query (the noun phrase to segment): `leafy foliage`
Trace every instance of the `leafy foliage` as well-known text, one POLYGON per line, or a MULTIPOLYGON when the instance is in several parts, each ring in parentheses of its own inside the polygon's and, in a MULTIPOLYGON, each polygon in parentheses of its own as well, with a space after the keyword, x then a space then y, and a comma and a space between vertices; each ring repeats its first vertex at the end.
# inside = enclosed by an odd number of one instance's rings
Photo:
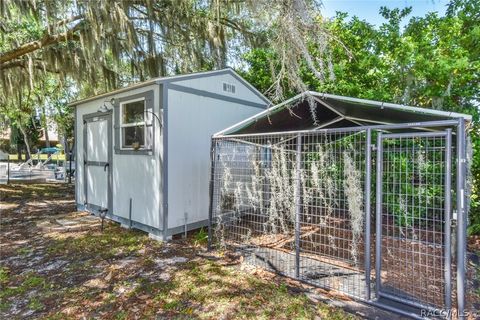
POLYGON ((195 233, 194 238, 194 244, 197 245, 206 245, 208 241, 208 231, 207 231, 202 227, 199 231, 195 233))
POLYGON ((72 134, 67 124, 72 118, 64 102, 104 92, 154 77, 222 68, 229 64, 242 65, 242 53, 257 48, 268 48, 272 53, 269 64, 270 75, 275 79, 266 90, 276 101, 283 100, 285 84, 297 91, 306 89, 297 67, 305 61, 308 68, 316 77, 323 78, 330 74, 330 64, 319 56, 314 61, 307 47, 314 44, 320 53, 326 53, 328 35, 320 15, 320 0, 247 0, 243 1, 229 0, 172 0, 102 1, 68 0, 62 1, 38 0, 13 0, 0 2, 0 13, 3 17, 0 27, 0 106, 2 113, 0 123, 4 126, 18 125, 23 126, 36 109, 45 110, 44 105, 50 105, 41 117, 45 128, 47 115, 55 118, 62 136, 72 134))
MULTIPOLYGON (((434 13, 429 13, 422 17, 411 18, 402 29, 401 24, 411 12, 411 8, 399 9, 381 8, 380 13, 387 21, 378 27, 356 17, 348 18, 348 13, 340 13, 325 26, 330 32, 333 41, 330 49, 335 79, 326 79, 322 82, 306 68, 301 68, 302 77, 309 90, 424 107, 464 113, 472 115, 474 120, 470 132, 473 150, 473 159, 471 159, 472 189, 470 219, 471 224, 470 232, 480 233, 480 191, 477 185, 480 180, 480 130, 479 119, 480 73, 480 2, 473 0, 451 0, 445 17, 441 17, 434 13)), ((244 56, 250 67, 244 76, 255 86, 262 89, 267 88, 273 81, 265 70, 271 51, 259 49, 244 56)), ((314 57, 321 54, 312 45, 309 49, 314 57)), ((287 95, 293 96, 296 91, 290 90, 287 95)))
POLYGON ((418 228, 427 226, 438 227, 431 220, 441 221, 441 215, 444 211, 440 209, 444 196, 444 183, 443 166, 444 156, 444 140, 407 139, 409 140, 385 139, 384 145, 383 196, 388 211, 393 215, 396 225, 400 227, 413 227, 418 228), (428 214, 428 219, 425 214, 426 210, 428 214))

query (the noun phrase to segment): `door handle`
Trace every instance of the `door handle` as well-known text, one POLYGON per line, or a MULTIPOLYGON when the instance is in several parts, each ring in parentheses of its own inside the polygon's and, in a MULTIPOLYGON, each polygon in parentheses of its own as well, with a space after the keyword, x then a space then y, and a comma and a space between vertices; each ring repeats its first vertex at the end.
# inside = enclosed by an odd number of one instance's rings
POLYGON ((104 166, 104 171, 108 170, 107 169, 108 166, 109 168, 109 163, 106 163, 104 166))

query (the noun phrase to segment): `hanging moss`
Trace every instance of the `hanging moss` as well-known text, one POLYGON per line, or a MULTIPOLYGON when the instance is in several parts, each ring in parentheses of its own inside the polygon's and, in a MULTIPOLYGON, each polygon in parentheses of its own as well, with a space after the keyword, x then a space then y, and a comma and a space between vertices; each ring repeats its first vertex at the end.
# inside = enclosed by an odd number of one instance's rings
POLYGON ((328 55, 327 36, 317 1, 292 0, 202 1, 181 0, 171 1, 94 1, 72 0, 63 1, 15 0, 1 2, 0 11, 4 19, 2 23, 0 65, 2 71, 0 75, 0 104, 6 105, 6 100, 15 99, 17 91, 31 89, 47 74, 57 76, 59 81, 71 80, 77 85, 79 98, 118 88, 134 82, 171 73, 183 73, 224 67, 230 62, 238 63, 243 53, 253 48, 268 48, 273 50, 271 69, 275 84, 265 93, 274 101, 284 100, 285 86, 302 92, 308 88, 301 80, 299 71, 304 62, 319 79, 333 76, 328 55), (307 49, 307 45, 315 47, 322 59, 313 60, 307 49))

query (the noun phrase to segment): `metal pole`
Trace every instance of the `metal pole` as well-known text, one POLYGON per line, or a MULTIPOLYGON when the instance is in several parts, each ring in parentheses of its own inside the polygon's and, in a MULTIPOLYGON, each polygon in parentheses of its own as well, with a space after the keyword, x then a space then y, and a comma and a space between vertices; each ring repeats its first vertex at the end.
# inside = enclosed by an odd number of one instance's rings
POLYGON ((465 204, 465 125, 464 118, 458 119, 457 134, 457 212, 457 296, 458 318, 464 318, 465 302, 465 277, 466 272, 465 268, 466 250, 466 225, 465 204))
MULTIPOLYGON (((293 131, 289 131, 288 134, 292 136, 298 134, 302 134, 314 132, 322 133, 326 132, 330 133, 339 132, 356 132, 368 129, 369 128, 373 130, 381 130, 404 129, 410 128, 417 129, 440 127, 456 126, 459 122, 456 120, 442 120, 440 121, 433 121, 410 123, 387 124, 385 125, 359 126, 361 127, 335 128, 323 128, 318 130, 314 129, 301 130, 293 131)), ((265 135, 265 133, 249 133, 247 134, 220 134, 214 135, 214 138, 219 138, 224 137, 231 138, 235 138, 252 137, 265 135)), ((285 135, 285 131, 279 131, 275 132, 269 132, 268 135, 270 136, 285 135)))
POLYGON ((184 236, 185 240, 187 238, 188 228, 188 212, 185 211, 184 214, 184 236))
POLYGON ((365 272, 366 290, 367 300, 371 300, 371 258, 370 247, 371 239, 370 237, 371 219, 370 215, 371 211, 371 129, 367 129, 366 134, 366 147, 365 154, 366 160, 365 164, 366 174, 364 190, 364 198, 365 226, 365 272))
POLYGON ((381 260, 382 220, 382 169, 383 171, 382 165, 383 157, 382 133, 379 131, 377 141, 377 146, 376 183, 376 251, 375 264, 376 290, 376 297, 378 300, 381 284, 381 260))
POLYGON ((438 137, 445 136, 448 134, 445 132, 417 132, 413 134, 410 132, 407 132, 403 133, 395 133, 387 134, 389 133, 382 135, 386 138, 393 139, 393 138, 397 139, 402 138, 409 138, 413 136, 418 138, 422 137, 425 138, 438 137))
POLYGON ((447 133, 445 141, 445 159, 446 165, 444 177, 444 195, 445 199, 444 206, 444 222, 445 250, 444 254, 445 258, 444 261, 445 283, 445 306, 447 310, 451 309, 451 237, 451 165, 451 146, 452 148, 451 138, 452 130, 447 128, 446 133, 447 133))
POLYGON ((11 183, 10 182, 10 156, 8 153, 7 158, 7 184, 11 183))
POLYGON ((216 143, 212 137, 211 144, 211 172, 210 176, 209 193, 210 200, 209 207, 208 231, 208 241, 207 248, 209 252, 212 248, 212 243, 213 229, 212 231, 213 225, 212 227, 213 219, 213 199, 214 191, 215 165, 216 161, 215 147, 216 143))
POLYGON ((296 178, 295 191, 294 189, 295 195, 294 194, 295 202, 295 278, 299 279, 300 275, 300 222, 301 200, 301 192, 300 194, 301 186, 301 174, 300 176, 301 168, 301 156, 302 138, 301 134, 297 134, 297 147, 296 152, 297 150, 296 161, 296 175, 295 180, 296 178))
POLYGON ((70 149, 69 156, 69 170, 68 179, 68 183, 71 184, 72 167, 72 153, 70 149))
POLYGON ((132 198, 130 198, 129 205, 129 228, 132 228, 132 202, 133 202, 132 198))

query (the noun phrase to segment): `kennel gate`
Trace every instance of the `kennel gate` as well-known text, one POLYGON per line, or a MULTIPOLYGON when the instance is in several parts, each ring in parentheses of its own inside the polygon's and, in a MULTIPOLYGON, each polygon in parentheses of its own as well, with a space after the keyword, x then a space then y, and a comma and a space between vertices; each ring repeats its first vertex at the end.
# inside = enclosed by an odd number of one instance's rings
POLYGON ((465 148, 464 121, 448 121, 273 133, 221 135, 212 138, 212 167, 209 239, 209 246, 231 247, 243 253, 247 261, 293 278, 401 313, 406 312, 385 302, 390 300, 416 308, 439 312, 452 309, 452 299, 458 301, 454 308, 460 316, 464 309, 464 292, 465 268, 463 258, 452 260, 452 231, 456 231, 457 239, 456 257, 465 257, 465 192, 465 148), (460 160, 456 165, 456 201, 452 201, 452 156, 460 160), (455 205, 459 223, 451 225, 455 205), (451 269, 456 266, 457 287, 451 284, 455 274, 451 269), (456 146, 452 146, 452 135, 456 140, 456 146), (420 133, 419 127, 430 131, 420 133))

